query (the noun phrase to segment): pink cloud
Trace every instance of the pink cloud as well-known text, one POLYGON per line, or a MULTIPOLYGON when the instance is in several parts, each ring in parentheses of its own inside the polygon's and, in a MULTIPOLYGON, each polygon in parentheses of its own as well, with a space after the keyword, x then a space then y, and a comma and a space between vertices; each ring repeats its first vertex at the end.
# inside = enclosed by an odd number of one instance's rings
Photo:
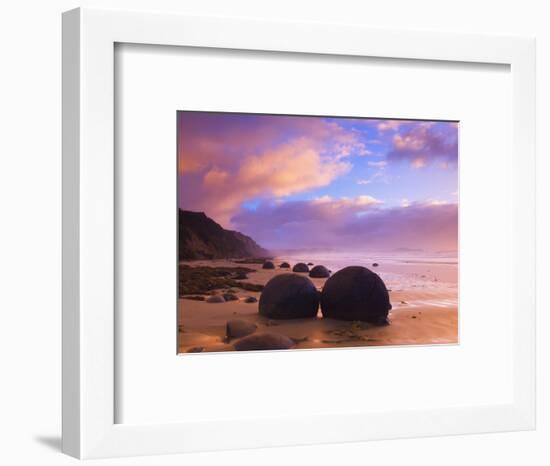
POLYGON ((326 119, 300 117, 240 115, 208 113, 191 113, 181 112, 178 117, 179 131, 178 135, 179 171, 180 175, 179 204, 183 209, 202 210, 226 227, 231 227, 230 219, 242 203, 251 198, 282 197, 325 186, 351 169, 351 165, 347 159, 351 155, 364 155, 366 148, 357 135, 326 119))
POLYGON ((381 207, 380 202, 373 198, 363 203, 357 199, 328 199, 263 204, 255 210, 242 210, 232 218, 238 229, 245 232, 267 247, 274 248, 287 248, 289 243, 294 248, 326 248, 347 251, 391 250, 404 247, 433 251, 444 250, 456 250, 458 238, 458 209, 457 204, 432 201, 421 203, 407 202, 400 206, 388 208, 381 207))
POLYGON ((406 123, 406 120, 381 120, 377 125, 378 130, 382 131, 395 130, 399 129, 400 126, 404 123, 406 123))
POLYGON ((451 165, 456 165, 458 158, 458 133, 456 124, 452 123, 441 123, 425 122, 408 127, 392 136, 392 147, 387 155, 388 161, 406 161, 414 168, 422 168, 435 161, 438 161, 440 166, 447 168, 451 165))

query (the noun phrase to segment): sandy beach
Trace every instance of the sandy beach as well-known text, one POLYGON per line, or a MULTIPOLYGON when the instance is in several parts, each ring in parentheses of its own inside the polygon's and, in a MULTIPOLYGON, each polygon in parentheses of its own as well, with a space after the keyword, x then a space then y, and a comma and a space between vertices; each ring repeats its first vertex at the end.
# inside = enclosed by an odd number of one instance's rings
MULTIPOLYGON (((353 322, 323 318, 320 309, 315 319, 271 320, 258 314, 258 302, 245 302, 247 297, 260 298, 260 291, 249 291, 236 287, 230 289, 238 299, 226 302, 212 303, 184 297, 179 299, 178 310, 178 345, 180 353, 234 351, 234 341, 226 340, 226 321, 233 319, 241 319, 255 324, 258 328, 257 332, 271 332, 287 336, 295 342, 294 349, 394 345, 452 344, 458 342, 458 294, 457 281, 458 267, 456 261, 434 258, 377 259, 379 266, 374 268, 366 264, 370 259, 364 260, 366 266, 380 275, 388 288, 392 309, 389 314, 390 326, 376 326, 361 322, 353 322)), ((243 282, 264 286, 275 274, 288 273, 288 269, 282 269, 277 266, 285 260, 293 264, 300 260, 295 257, 276 257, 274 261, 276 269, 263 269, 261 264, 245 264, 228 260, 211 260, 185 261, 180 263, 192 267, 206 266, 215 268, 244 266, 253 270, 243 282)), ((320 262, 336 272, 341 258, 330 258, 320 262)), ((326 278, 310 278, 319 291, 323 288, 326 278)), ((210 294, 219 294, 227 290, 212 290, 210 294)))

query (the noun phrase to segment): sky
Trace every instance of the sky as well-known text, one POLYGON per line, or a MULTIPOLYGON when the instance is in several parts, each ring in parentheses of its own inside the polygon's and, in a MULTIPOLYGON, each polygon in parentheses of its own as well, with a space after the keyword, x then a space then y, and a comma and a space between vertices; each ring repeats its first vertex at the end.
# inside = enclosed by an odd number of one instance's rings
POLYGON ((225 228, 239 231, 250 236, 262 246, 271 250, 325 248, 333 250, 389 251, 405 248, 436 252, 457 250, 458 227, 458 122, 270 115, 198 112, 178 112, 178 204, 181 209, 203 212, 225 228))

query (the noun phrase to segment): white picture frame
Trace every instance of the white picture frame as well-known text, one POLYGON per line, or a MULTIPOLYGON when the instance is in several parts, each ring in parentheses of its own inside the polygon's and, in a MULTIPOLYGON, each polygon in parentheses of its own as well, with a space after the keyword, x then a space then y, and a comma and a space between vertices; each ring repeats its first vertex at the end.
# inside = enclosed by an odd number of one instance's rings
POLYGON ((198 17, 135 12, 76 9, 63 14, 63 452, 79 458, 91 458, 353 441, 377 439, 534 429, 535 423, 535 46, 533 38, 501 37, 445 33, 377 30, 367 28, 327 24, 198 17), (408 409, 374 414, 329 413, 316 416, 222 420, 205 423, 185 421, 167 424, 128 425, 115 423, 115 259, 114 92, 114 50, 117 43, 145 44, 286 52, 309 54, 375 57, 509 65, 512 79, 512 124, 514 191, 509 205, 516 225, 510 242, 514 261, 513 276, 514 289, 510 293, 515 315, 510 351, 513 362, 513 396, 510 403, 425 410, 408 409))

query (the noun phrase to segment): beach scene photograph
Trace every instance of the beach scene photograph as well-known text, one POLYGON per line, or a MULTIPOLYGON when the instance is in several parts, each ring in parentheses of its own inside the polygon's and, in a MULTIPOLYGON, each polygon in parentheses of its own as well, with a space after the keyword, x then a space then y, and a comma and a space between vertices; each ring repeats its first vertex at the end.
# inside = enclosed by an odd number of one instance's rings
POLYGON ((458 261, 458 146, 459 122, 453 121, 181 111, 177 115, 178 199, 178 280, 177 347, 180 354, 238 351, 289 350, 386 346, 455 344, 459 343, 458 261))

